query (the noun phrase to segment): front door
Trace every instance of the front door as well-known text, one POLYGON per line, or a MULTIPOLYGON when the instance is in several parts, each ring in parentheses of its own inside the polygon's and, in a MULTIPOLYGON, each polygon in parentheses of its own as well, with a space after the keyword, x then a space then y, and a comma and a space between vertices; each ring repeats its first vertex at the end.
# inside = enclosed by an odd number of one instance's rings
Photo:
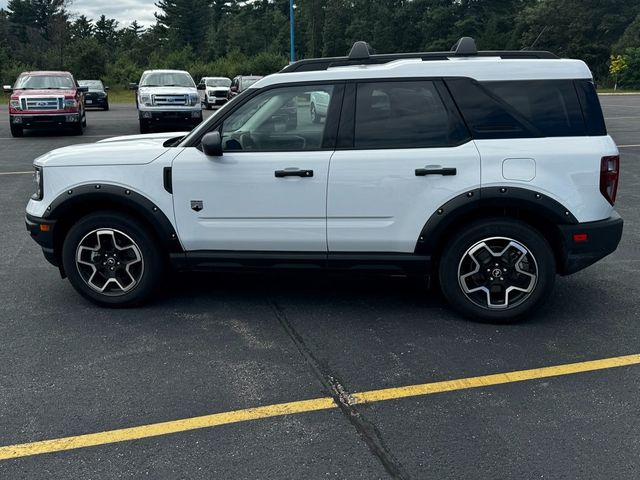
POLYGON ((312 123, 308 100, 312 89, 333 94, 334 86, 307 87, 282 87, 263 91, 241 104, 216 128, 221 131, 224 154, 219 157, 208 157, 197 147, 186 147, 174 160, 172 169, 174 205, 179 235, 186 250, 267 251, 326 252, 326 199, 329 164, 334 148, 325 142, 325 121, 312 123))

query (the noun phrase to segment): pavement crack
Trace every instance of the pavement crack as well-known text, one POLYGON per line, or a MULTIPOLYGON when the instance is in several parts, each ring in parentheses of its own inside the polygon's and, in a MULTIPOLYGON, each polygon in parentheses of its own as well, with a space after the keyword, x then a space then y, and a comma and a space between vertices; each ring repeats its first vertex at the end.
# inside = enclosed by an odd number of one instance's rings
POLYGON ((327 390, 342 413, 349 421, 372 453, 381 463, 391 478, 399 480, 410 480, 410 476, 403 466, 386 445, 378 428, 361 414, 356 407, 356 401, 335 375, 329 372, 329 368, 317 359, 302 337, 292 325, 282 307, 272 299, 268 297, 268 301, 278 321, 311 368, 315 375, 327 390))

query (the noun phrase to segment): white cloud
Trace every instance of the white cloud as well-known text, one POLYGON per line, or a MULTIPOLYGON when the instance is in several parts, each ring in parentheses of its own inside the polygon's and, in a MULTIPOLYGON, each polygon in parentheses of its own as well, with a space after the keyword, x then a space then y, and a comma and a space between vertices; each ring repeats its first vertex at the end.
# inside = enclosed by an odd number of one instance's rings
MULTIPOLYGON (((103 14, 108 18, 113 18, 118 21, 120 27, 126 26, 135 20, 141 25, 148 26, 155 23, 154 12, 157 10, 153 0, 110 0, 106 1, 102 0, 73 0, 67 9, 76 17, 82 14, 95 21, 103 14)), ((7 4, 7 0, 0 0, 0 8, 6 8, 7 4)))

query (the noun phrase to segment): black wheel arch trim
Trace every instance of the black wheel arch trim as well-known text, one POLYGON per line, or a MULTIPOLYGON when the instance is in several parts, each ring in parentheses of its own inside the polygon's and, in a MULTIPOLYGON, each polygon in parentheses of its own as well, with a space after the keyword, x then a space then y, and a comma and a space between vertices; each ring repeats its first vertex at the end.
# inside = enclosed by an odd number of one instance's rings
POLYGON ((115 206, 136 216, 143 218, 145 222, 152 227, 161 245, 168 253, 179 253, 183 252, 177 233, 172 224, 161 209, 145 196, 129 188, 105 183, 92 183, 73 187, 60 195, 48 206, 42 220, 54 220, 60 223, 68 214, 79 210, 89 214, 92 209, 87 210, 87 204, 94 205, 104 205, 101 210, 115 206))
POLYGON ((509 186, 493 186, 473 189, 459 195, 448 201, 437 209, 429 218, 422 229, 415 248, 415 253, 434 253, 437 249, 442 240, 442 235, 446 233, 447 229, 463 218, 470 216, 483 210, 499 212, 506 216, 523 211, 544 219, 548 222, 557 225, 576 225, 578 221, 571 211, 553 198, 532 189, 509 186))

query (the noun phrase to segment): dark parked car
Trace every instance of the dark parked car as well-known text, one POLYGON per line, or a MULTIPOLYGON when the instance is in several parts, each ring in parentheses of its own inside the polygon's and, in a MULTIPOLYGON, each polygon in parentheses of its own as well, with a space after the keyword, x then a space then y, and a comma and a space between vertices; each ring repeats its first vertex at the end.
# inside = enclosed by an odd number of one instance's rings
POLYGON ((108 91, 110 87, 106 87, 101 80, 78 80, 79 85, 88 87, 88 91, 85 95, 85 107, 89 108, 94 107, 101 108, 105 110, 109 110, 108 91))
POLYGON ((230 99, 236 96, 241 93, 262 78, 262 76, 244 76, 241 75, 234 77, 231 86, 227 95, 228 99, 230 99))

